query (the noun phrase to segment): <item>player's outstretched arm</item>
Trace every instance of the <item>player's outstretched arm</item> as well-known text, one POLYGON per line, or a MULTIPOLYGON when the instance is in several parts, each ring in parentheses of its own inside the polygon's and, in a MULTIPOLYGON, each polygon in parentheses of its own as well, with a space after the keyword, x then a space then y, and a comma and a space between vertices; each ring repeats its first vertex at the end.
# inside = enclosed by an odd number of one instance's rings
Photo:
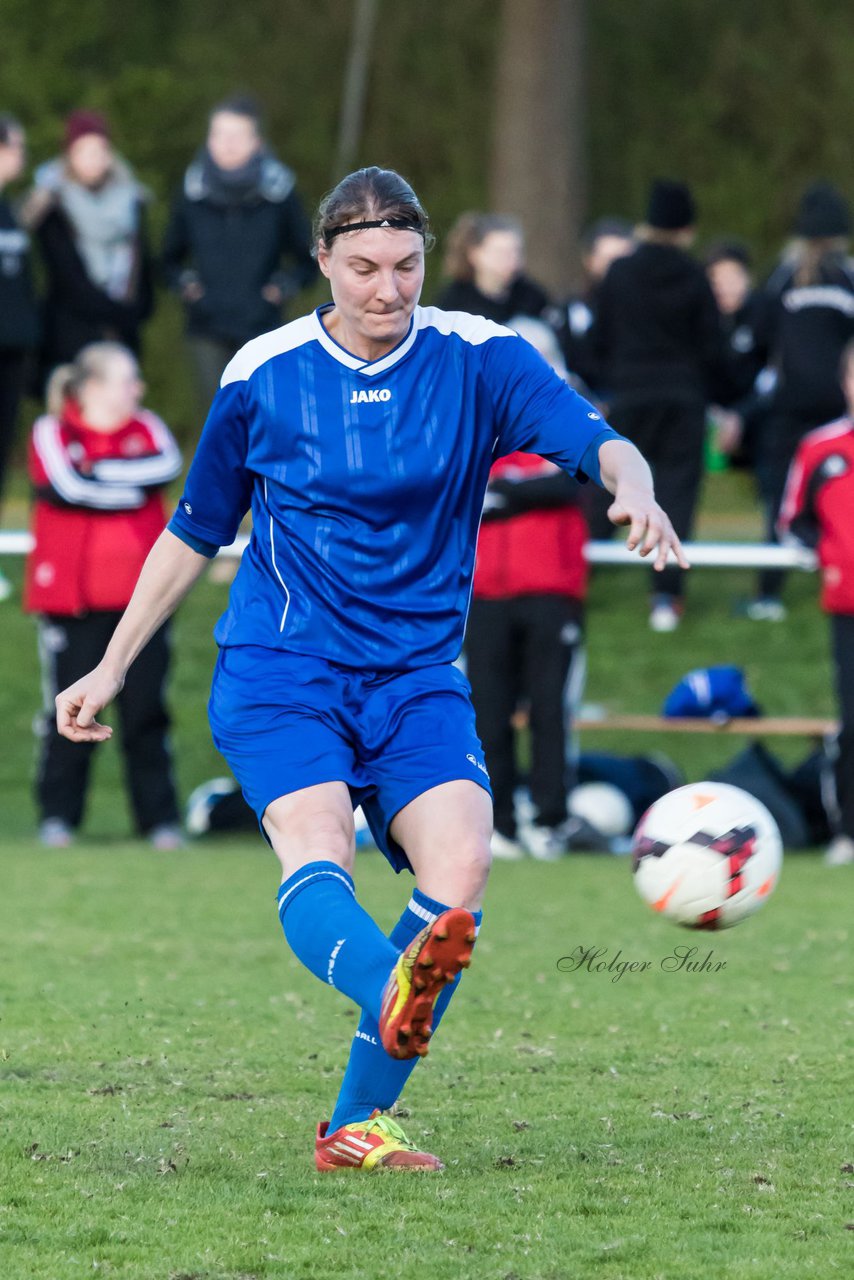
POLYGON ((670 550, 683 570, 690 567, 680 542, 667 515, 655 500, 652 476, 646 460, 633 445, 626 441, 606 440, 598 451, 602 484, 615 498, 608 511, 608 518, 616 525, 630 525, 626 546, 631 550, 638 548, 642 557, 655 552, 654 568, 659 571, 664 569, 670 550))
POLYGON ((157 630, 172 614, 210 562, 206 557, 193 550, 167 529, 160 536, 148 555, 129 603, 98 666, 56 697, 57 728, 60 734, 74 742, 97 742, 111 738, 112 728, 97 722, 96 715, 113 700, 122 687, 128 668, 157 630))

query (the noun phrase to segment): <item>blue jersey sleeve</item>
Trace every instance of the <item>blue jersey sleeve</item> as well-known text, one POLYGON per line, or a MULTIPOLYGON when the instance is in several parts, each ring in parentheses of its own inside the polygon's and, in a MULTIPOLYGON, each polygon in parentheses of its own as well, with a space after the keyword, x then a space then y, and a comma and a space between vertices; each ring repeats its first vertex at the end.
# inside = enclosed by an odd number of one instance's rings
POLYGON ((169 526, 174 533, 196 549, 206 548, 201 554, 210 554, 217 548, 233 542, 250 504, 254 478, 246 465, 248 446, 248 422, 245 404, 246 383, 242 380, 228 383, 217 392, 187 476, 183 492, 169 526))
POLYGON ((483 366, 485 378, 493 397, 498 435, 494 453, 497 458, 517 451, 533 453, 549 459, 582 481, 589 477, 601 485, 598 458, 599 447, 609 439, 623 440, 603 419, 594 406, 567 385, 548 365, 535 349, 520 336, 494 338, 484 344, 483 366))

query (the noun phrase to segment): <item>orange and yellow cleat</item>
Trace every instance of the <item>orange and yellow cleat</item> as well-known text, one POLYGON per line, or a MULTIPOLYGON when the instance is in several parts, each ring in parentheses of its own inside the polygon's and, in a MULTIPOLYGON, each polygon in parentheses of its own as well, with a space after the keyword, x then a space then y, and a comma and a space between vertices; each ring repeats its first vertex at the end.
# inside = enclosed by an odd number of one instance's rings
POLYGON ((418 1150, 407 1138, 401 1127, 389 1117, 375 1110, 369 1119, 350 1123, 342 1126, 331 1134, 327 1134, 328 1122, 318 1125, 315 1147, 315 1164, 318 1171, 325 1172, 347 1169, 369 1171, 378 1169, 434 1171, 442 1170, 444 1166, 436 1156, 418 1150))
POLYGON ((401 954, 391 974, 383 995, 379 1023, 381 1041, 388 1054, 398 1060, 426 1055, 432 1030, 431 1021, 434 1004, 442 989, 469 965, 476 936, 476 925, 471 912, 461 908, 453 908, 443 913, 417 936, 401 954))

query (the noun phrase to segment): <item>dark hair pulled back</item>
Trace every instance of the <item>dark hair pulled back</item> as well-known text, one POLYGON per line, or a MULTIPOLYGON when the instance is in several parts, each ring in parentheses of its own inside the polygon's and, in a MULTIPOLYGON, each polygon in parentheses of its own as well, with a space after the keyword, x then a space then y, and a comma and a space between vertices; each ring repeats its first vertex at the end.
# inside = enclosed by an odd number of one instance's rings
POLYGON ((425 249, 431 248, 434 242, 427 214, 410 184, 394 170, 371 166, 356 171, 346 176, 322 199, 313 223, 314 251, 321 242, 328 250, 332 243, 334 230, 353 222, 387 219, 404 220, 424 238, 425 249))

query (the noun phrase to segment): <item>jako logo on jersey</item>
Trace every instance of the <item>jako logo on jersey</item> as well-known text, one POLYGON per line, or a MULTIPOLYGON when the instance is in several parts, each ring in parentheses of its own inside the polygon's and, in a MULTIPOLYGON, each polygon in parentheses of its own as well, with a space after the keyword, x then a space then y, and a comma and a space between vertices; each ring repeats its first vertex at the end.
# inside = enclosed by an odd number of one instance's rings
POLYGON ((388 389, 355 390, 351 393, 350 404, 386 402, 390 401, 392 392, 388 389))

